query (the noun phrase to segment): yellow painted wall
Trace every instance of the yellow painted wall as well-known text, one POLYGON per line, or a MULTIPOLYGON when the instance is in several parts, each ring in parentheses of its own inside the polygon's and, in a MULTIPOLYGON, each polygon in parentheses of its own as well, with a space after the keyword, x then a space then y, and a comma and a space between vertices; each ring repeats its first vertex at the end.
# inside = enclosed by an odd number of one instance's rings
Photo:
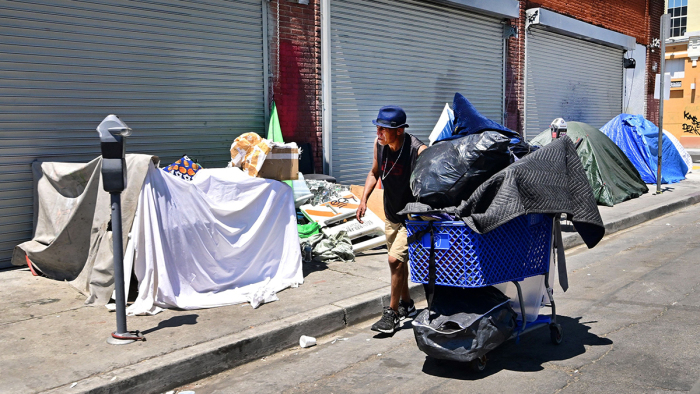
MULTIPOLYGON (((685 77, 681 79, 673 78, 672 82, 681 81, 681 88, 671 88, 670 99, 664 102, 664 129, 668 131, 678 138, 685 147, 690 148, 700 148, 700 95, 698 95, 698 89, 692 90, 691 85, 694 81, 697 87, 700 83, 700 64, 694 68, 689 58, 685 57, 686 61, 685 66, 685 77)), ((683 44, 683 52, 686 46, 683 44)))
MULTIPOLYGON (((670 99, 664 102, 664 129, 675 135, 686 148, 700 148, 700 59, 697 63, 696 67, 692 67, 692 63, 685 52, 687 48, 687 42, 666 46, 667 59, 685 58, 685 74, 683 79, 673 78, 672 82, 681 82, 681 88, 671 88, 670 99), (696 83, 696 90, 691 89, 692 83, 696 83)), ((700 31, 700 0, 688 0, 688 9, 687 32, 700 31)))
POLYGON ((688 32, 696 31, 700 30, 700 0, 688 0, 688 4, 687 29, 688 32))

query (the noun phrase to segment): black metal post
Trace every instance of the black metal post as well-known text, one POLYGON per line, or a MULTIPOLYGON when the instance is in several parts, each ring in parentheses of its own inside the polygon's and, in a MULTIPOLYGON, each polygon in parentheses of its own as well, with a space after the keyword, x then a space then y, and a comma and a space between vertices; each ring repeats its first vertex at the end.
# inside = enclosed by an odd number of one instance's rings
POLYGON ((137 340, 146 340, 138 331, 131 332, 127 331, 126 316, 126 303, 123 246, 123 234, 121 212, 121 192, 127 188, 127 167, 125 157, 125 149, 126 137, 131 134, 131 129, 115 115, 108 115, 97 128, 99 134, 102 154, 101 170, 103 187, 105 191, 110 193, 111 203, 111 217, 113 244, 114 279, 117 329, 106 341, 111 344, 118 345, 131 343, 137 340))
POLYGON ((112 226, 114 275, 116 298, 115 302, 116 304, 117 335, 122 336, 128 335, 126 319, 126 301, 124 279, 123 244, 122 222, 121 215, 121 193, 110 193, 111 199, 111 212, 112 226))
POLYGON ((665 42, 669 35, 670 23, 670 17, 668 13, 661 16, 660 23, 660 65, 659 88, 659 101, 658 141, 657 145, 658 149, 657 166, 657 185, 656 194, 661 194, 662 162, 663 134, 663 113, 665 94, 665 42))

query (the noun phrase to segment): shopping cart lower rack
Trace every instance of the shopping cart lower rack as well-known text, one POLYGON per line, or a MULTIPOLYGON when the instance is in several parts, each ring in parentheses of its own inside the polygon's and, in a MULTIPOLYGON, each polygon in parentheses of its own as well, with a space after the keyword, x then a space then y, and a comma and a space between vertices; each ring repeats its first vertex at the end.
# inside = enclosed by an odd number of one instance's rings
MULTIPOLYGON (((411 282, 429 284, 431 255, 434 262, 434 284, 440 286, 449 286, 465 288, 473 288, 490 286, 511 282, 515 284, 522 318, 518 320, 514 335, 519 335, 525 331, 527 316, 520 282, 527 278, 540 275, 544 275, 544 284, 551 308, 551 316, 540 315, 528 324, 528 330, 549 324, 552 343, 559 344, 562 339, 561 326, 556 323, 556 312, 552 289, 549 284, 549 272, 553 246, 553 219, 551 215, 531 214, 515 218, 485 234, 478 234, 460 221, 406 221, 409 240, 409 265, 411 282)), ((481 370, 485 365, 485 358, 480 356, 475 366, 481 370)), ((539 302, 535 311, 539 310, 543 294, 539 294, 539 302)))

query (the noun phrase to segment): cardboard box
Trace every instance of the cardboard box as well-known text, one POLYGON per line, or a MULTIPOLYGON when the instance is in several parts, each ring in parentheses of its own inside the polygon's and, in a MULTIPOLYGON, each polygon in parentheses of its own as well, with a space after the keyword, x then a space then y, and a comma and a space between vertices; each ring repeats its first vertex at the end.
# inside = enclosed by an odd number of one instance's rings
MULTIPOLYGON (((386 220, 383 201, 383 189, 375 187, 367 202, 367 208, 384 221, 386 220)), ((355 195, 361 197, 363 193, 364 186, 355 185, 351 185, 351 192, 355 195)))
POLYGON ((298 147, 273 147, 272 149, 265 159, 261 168, 258 173, 258 177, 283 181, 286 180, 298 180, 299 152, 298 147))

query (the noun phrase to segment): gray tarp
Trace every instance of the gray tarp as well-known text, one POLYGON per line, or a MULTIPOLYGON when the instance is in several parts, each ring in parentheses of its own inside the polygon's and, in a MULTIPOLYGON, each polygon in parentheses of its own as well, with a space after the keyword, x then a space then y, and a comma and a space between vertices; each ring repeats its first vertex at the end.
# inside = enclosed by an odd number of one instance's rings
MULTIPOLYGON (((111 231, 107 231, 111 214, 109 193, 103 190, 101 178, 102 157, 98 157, 88 163, 33 162, 32 166, 34 181, 34 238, 15 247, 12 260, 13 265, 22 266, 27 264, 26 257, 32 262, 33 267, 52 279, 68 281, 88 297, 86 304, 104 305, 109 301, 114 287, 111 231)), ((150 163, 157 164, 159 160, 156 156, 130 154, 126 156, 128 177, 127 189, 121 194, 122 212, 123 244, 125 248, 136 210, 138 198, 150 163)))

